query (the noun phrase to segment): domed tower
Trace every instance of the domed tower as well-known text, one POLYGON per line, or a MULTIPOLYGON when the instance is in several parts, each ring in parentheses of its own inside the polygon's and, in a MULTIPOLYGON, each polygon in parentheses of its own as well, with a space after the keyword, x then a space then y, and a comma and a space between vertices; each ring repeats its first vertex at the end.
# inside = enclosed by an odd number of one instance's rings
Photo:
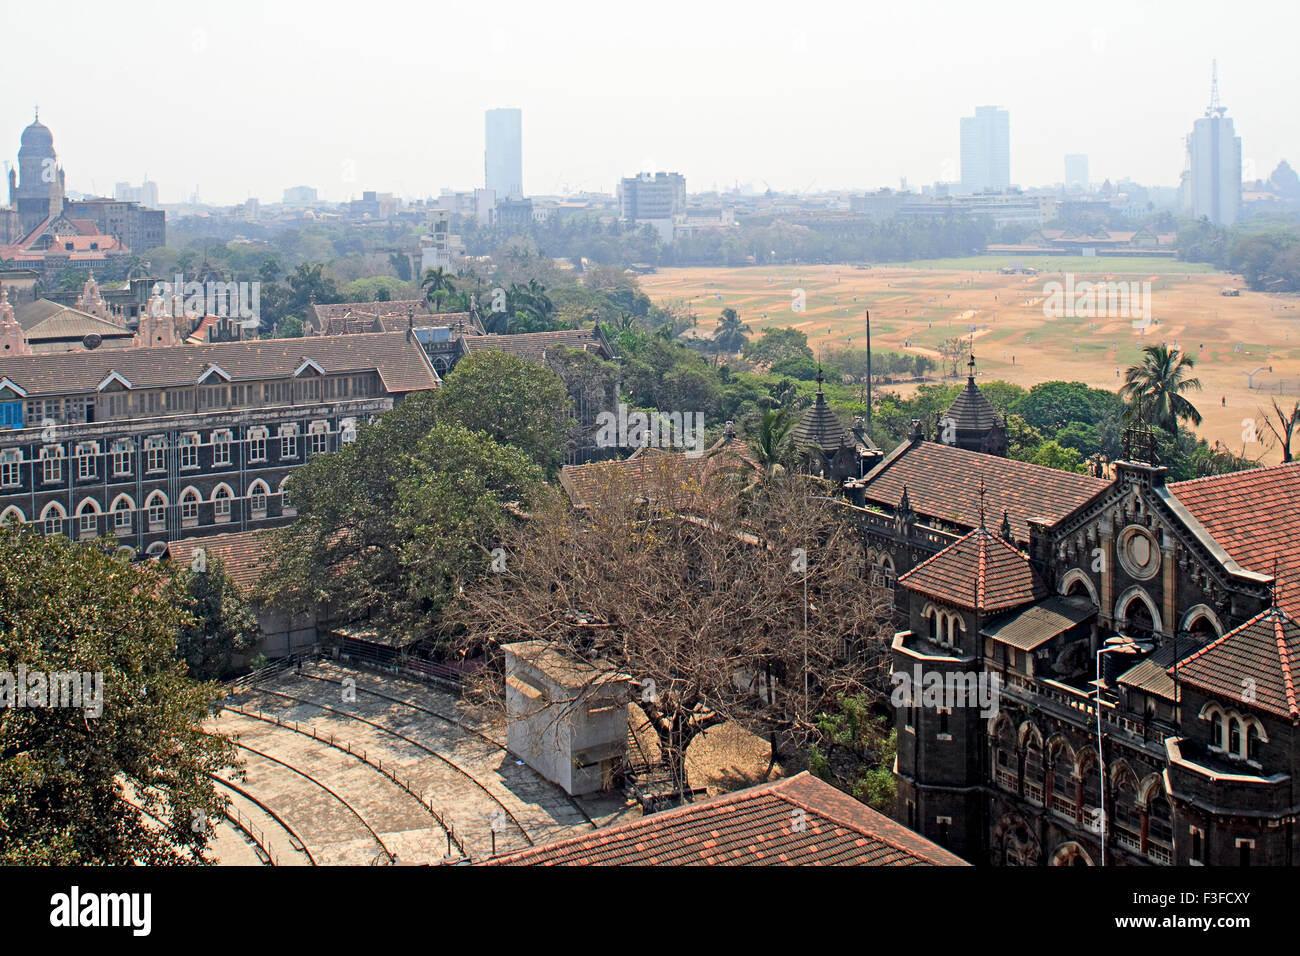
POLYGON ((57 194, 61 195, 62 171, 58 168, 51 130, 40 123, 38 112, 33 123, 22 132, 18 160, 18 175, 16 181, 11 171, 10 179, 10 203, 17 208, 21 230, 25 234, 34 229, 52 213, 52 198, 57 194))
POLYGON ((972 353, 968 365, 968 380, 966 386, 939 420, 938 438, 941 442, 972 451, 1006 457, 1008 448, 1006 422, 975 384, 975 359, 972 353))

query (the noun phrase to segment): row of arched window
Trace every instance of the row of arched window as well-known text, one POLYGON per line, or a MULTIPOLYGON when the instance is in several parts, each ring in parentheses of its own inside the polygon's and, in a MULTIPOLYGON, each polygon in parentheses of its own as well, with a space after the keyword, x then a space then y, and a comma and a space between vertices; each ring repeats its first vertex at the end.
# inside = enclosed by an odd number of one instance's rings
MULTIPOLYGON (((108 529, 120 535, 136 532, 136 521, 144 522, 142 530, 154 532, 167 530, 169 498, 162 490, 153 490, 140 508, 129 494, 119 494, 107 510, 111 520, 108 529)), ((99 518, 104 513, 99 502, 88 496, 77 505, 72 515, 73 527, 67 528, 68 512, 60 502, 48 502, 36 520, 44 533, 50 535, 71 531, 79 538, 93 537, 99 533, 99 518)), ((222 524, 232 521, 234 502, 239 499, 229 485, 221 482, 212 489, 210 498, 206 499, 194 486, 185 487, 177 500, 181 528, 198 527, 200 504, 211 503, 213 510, 213 524, 222 524)), ((247 502, 249 519, 257 520, 266 518, 269 498, 277 496, 281 498, 281 515, 290 516, 296 514, 287 485, 290 476, 285 476, 274 495, 266 481, 254 479, 242 500, 247 502)), ((10 505, 0 515, 0 524, 13 521, 28 523, 28 517, 18 505, 10 505)))

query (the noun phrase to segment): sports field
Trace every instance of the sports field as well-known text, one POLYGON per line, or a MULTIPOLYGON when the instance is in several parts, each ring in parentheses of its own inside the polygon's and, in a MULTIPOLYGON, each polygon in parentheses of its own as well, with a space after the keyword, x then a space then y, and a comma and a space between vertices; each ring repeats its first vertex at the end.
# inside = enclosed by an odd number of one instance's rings
MULTIPOLYGON (((795 327, 806 333, 815 352, 865 344, 865 311, 871 310, 873 349, 926 354, 938 359, 937 345, 948 337, 973 337, 980 378, 1009 380, 1025 387, 1051 379, 1079 380, 1095 387, 1118 389, 1124 368, 1137 361, 1142 345, 1165 343, 1194 355, 1205 390, 1191 397, 1206 419, 1199 433, 1253 459, 1264 453, 1260 443, 1242 443, 1256 419, 1255 433, 1265 435, 1261 412, 1275 395, 1286 408, 1300 396, 1300 295, 1250 293, 1238 277, 1170 261, 1068 258, 1020 260, 1018 264, 1042 270, 1036 275, 998 273, 1011 260, 988 256, 895 266, 836 266, 667 269, 639 278, 643 289, 659 305, 684 307, 698 317, 697 335, 711 335, 722 308, 733 307, 755 335, 767 327, 795 327), (1137 316, 1143 300, 1133 299, 1130 315, 1117 315, 1098 300, 1099 317, 1078 308, 1052 309, 1051 283, 1083 282, 1150 283, 1149 322, 1137 316), (1236 298, 1220 294, 1228 287, 1242 289, 1236 298)), ((1272 449, 1261 460, 1272 463, 1281 457, 1272 449)))

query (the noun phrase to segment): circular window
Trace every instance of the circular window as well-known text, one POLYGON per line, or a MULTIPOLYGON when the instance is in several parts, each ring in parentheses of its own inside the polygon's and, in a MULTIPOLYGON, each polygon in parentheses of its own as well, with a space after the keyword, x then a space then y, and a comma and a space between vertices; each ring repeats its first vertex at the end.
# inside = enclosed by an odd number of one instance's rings
POLYGON ((1151 578, 1159 571, 1161 558, 1159 546, 1152 535, 1146 529, 1136 526, 1129 526, 1121 534, 1117 549, 1120 562, 1126 572, 1135 579, 1146 580, 1151 578))

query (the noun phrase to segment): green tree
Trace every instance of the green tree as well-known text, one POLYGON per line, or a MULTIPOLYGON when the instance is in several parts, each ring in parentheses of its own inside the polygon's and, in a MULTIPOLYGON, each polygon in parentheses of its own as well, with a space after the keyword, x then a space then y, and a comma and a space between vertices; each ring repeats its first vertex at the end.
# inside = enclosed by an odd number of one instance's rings
POLYGON ((0 864, 124 865, 205 862, 207 837, 205 820, 221 815, 224 802, 208 775, 237 764, 234 745, 222 735, 206 733, 201 725, 220 692, 216 686, 191 680, 177 654, 177 631, 190 623, 184 584, 173 566, 151 562, 131 564, 92 544, 76 544, 59 535, 44 537, 31 528, 0 527, 0 670, 14 675, 20 666, 33 673, 70 672, 101 675, 102 712, 68 707, 0 707, 0 864), (158 829, 145 810, 171 823, 158 829))
POLYGON ((461 359, 436 396, 437 417, 441 420, 458 422, 470 430, 482 432, 493 440, 519 449, 549 476, 556 475, 563 460, 564 443, 573 428, 572 403, 563 381, 546 366, 524 360, 503 351, 486 350, 461 359))
POLYGON ((1178 350, 1161 345, 1144 347, 1142 364, 1128 367, 1120 393, 1130 404, 1130 418, 1139 416, 1171 433, 1175 432, 1179 422, 1186 421, 1198 426, 1202 421, 1202 415, 1183 393, 1203 388, 1200 379, 1187 377, 1195 363, 1194 359, 1178 350))
POLYGON ((756 431, 750 439, 748 445, 758 464, 762 467, 768 479, 791 466, 794 456, 790 434, 796 422, 793 416, 785 409, 766 408, 761 413, 756 431))
POLYGON ((405 643, 437 634, 453 577, 468 582, 489 569, 492 551, 512 508, 526 507, 541 481, 541 471, 516 449, 503 446, 455 422, 438 422, 431 395, 411 396, 375 424, 360 425, 356 440, 333 454, 318 456, 293 474, 296 521, 271 532, 268 567, 256 586, 255 599, 296 611, 332 604, 343 623, 363 622, 405 643))
POLYGON ((223 679, 231 674, 234 655, 252 647, 259 633, 258 623, 251 605, 227 572, 221 558, 205 556, 202 570, 194 567, 181 572, 190 597, 186 606, 194 620, 181 629, 178 636, 178 653, 186 662, 192 675, 205 680, 223 679))
POLYGON ((441 303, 446 297, 455 292, 454 276, 449 274, 441 267, 426 269, 421 280, 421 287, 427 300, 433 308, 434 312, 441 311, 441 303))
POLYGON ((742 349, 742 356, 753 363, 770 365, 783 359, 802 355, 813 359, 813 353, 807 342, 806 334, 794 328, 769 328, 764 330, 758 339, 745 342, 742 349))
POLYGON ((872 713, 873 698, 866 694, 850 696, 843 695, 837 700, 835 709, 817 715, 815 743, 809 748, 809 768, 811 772, 880 811, 892 811, 896 793, 893 765, 897 750, 897 731, 889 727, 886 717, 872 713))
POLYGON ((712 341, 719 351, 730 353, 740 352, 748 342, 747 334, 750 330, 749 326, 741 321, 735 309, 729 307, 723 309, 720 318, 719 323, 714 333, 712 341))

